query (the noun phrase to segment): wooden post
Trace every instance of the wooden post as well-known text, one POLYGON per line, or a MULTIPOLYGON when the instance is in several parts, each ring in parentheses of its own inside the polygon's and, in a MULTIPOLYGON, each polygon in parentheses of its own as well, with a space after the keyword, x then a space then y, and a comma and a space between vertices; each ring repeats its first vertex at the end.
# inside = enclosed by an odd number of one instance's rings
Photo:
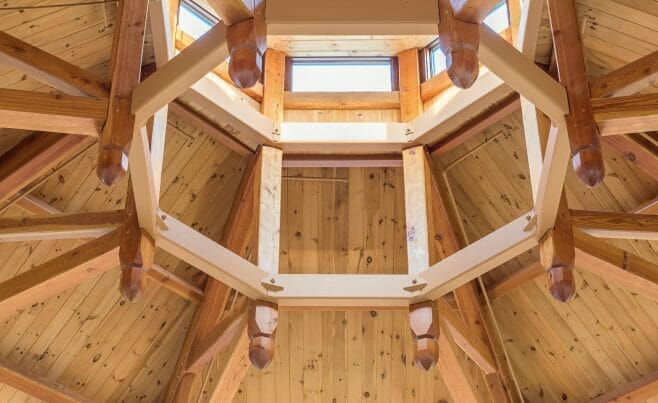
POLYGON ((563 191, 554 228, 547 233, 540 246, 540 259, 543 267, 547 272, 550 292, 556 300, 563 302, 569 301, 575 294, 576 286, 575 288, 574 267, 575 255, 573 234, 565 192, 563 191))
POLYGON ((227 21, 227 42, 230 55, 229 68, 229 74, 234 84, 239 88, 249 88, 254 86, 260 78, 263 71, 263 59, 266 49, 265 0, 254 0, 253 17, 246 20, 231 24, 227 21))
POLYGON ((413 120, 423 112, 423 103, 421 98, 420 87, 419 56, 417 48, 412 48, 398 54, 399 83, 400 93, 400 103, 401 121, 405 122, 413 120))
POLYGON ((120 282, 120 292, 127 299, 132 302, 139 300, 145 292, 147 283, 147 273, 150 269, 153 263, 154 258, 155 244, 153 238, 142 228, 139 225, 133 190, 132 181, 129 182, 124 211, 124 223, 121 230, 121 236, 119 254, 122 272, 120 282))
POLYGON ((269 48, 265 57, 263 97, 261 104, 261 111, 265 116, 270 118, 279 123, 283 121, 284 103, 284 92, 286 68, 286 58, 285 54, 276 50, 269 48))
POLYGON ((417 364, 427 372, 438 362, 439 354, 438 342, 439 338, 438 312, 433 302, 429 301, 415 304, 409 306, 409 317, 412 336, 414 343, 414 359, 417 364))
POLYGON ((135 115, 131 114, 132 93, 140 78, 148 0, 121 0, 119 4, 113 49, 112 66, 112 77, 108 117, 99 142, 100 147, 97 173, 101 181, 109 186, 115 185, 123 178, 128 168, 128 149, 133 135, 135 123, 135 115))
POLYGON ((593 187, 602 181, 605 175, 599 131, 595 122, 592 108, 589 81, 583 51, 582 41, 577 19, 574 0, 549 0, 548 5, 556 58, 560 82, 566 87, 571 112, 566 116, 566 120, 572 154, 572 165, 579 179, 588 186, 593 187))

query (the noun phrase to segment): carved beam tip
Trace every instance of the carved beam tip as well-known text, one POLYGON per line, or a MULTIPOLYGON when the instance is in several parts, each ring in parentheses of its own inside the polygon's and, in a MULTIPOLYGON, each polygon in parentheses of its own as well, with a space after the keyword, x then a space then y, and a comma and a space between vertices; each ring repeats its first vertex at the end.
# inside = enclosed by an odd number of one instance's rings
POLYGON ((97 170, 97 174, 102 183, 108 186, 116 186, 126 174, 128 167, 128 156, 124 150, 116 149, 101 149, 100 151, 97 170))
POLYGON ((579 151, 572 156, 572 163, 576 174, 581 181, 581 182, 590 187, 594 187, 603 181, 605 174, 605 170, 602 152, 599 150, 588 148, 579 151))
POLYGON ((564 303, 568 302, 573 299, 576 293, 575 277, 573 267, 557 266, 548 269, 547 274, 548 272, 549 289, 553 297, 557 300, 564 303))
POLYGON ((258 369, 264 369, 272 362, 275 353, 274 340, 273 342, 278 325, 278 305, 268 302, 259 300, 251 303, 250 306, 247 332, 250 341, 249 346, 249 357, 252 364, 258 369))

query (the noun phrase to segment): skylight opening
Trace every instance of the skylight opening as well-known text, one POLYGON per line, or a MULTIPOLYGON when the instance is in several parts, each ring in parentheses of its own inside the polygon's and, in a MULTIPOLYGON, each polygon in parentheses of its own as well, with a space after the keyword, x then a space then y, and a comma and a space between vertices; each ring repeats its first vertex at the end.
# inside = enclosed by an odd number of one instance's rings
MULTIPOLYGON (((483 22, 493 30, 496 32, 500 33, 509 27, 510 25, 506 2, 502 1, 490 12, 483 22)), ((446 69, 446 63, 445 56, 441 50, 438 41, 430 45, 429 59, 431 78, 446 69)))
POLYGON ((181 2, 179 10, 178 23, 179 28, 188 35, 195 39, 197 39, 208 31, 214 24, 209 18, 201 13, 195 6, 185 2, 181 2))
POLYGON ((334 59, 293 59, 292 70, 292 91, 307 92, 387 92, 392 90, 391 63, 390 58, 378 58, 366 59, 356 58, 352 59, 346 58, 338 58, 334 59))

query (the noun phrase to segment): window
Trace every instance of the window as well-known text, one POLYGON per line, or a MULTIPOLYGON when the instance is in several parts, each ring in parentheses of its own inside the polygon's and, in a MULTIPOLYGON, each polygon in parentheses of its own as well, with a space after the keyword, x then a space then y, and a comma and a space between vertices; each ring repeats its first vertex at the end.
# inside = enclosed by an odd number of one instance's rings
POLYGON ((392 67, 390 58, 293 58, 292 63, 292 91, 341 92, 351 91, 362 92, 392 91, 392 67))
POLYGON ((180 4, 178 19, 178 25, 180 29, 188 35, 196 39, 201 36, 211 28, 216 23, 216 19, 193 2, 185 1, 180 4))
MULTIPOLYGON (((496 32, 500 33, 510 26, 509 20, 507 6, 505 1, 502 1, 494 8, 484 20, 483 22, 496 32)), ((428 68, 429 67, 427 79, 428 79, 445 70, 446 66, 445 56, 440 49, 439 44, 439 40, 437 39, 428 46, 428 63, 428 68)))

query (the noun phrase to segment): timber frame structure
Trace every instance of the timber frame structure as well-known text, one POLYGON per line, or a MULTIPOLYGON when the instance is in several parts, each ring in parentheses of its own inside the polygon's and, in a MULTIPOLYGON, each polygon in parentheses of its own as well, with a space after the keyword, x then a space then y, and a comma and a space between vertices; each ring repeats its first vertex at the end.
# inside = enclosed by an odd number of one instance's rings
MULTIPOLYGON (((537 276, 548 272, 551 294, 566 303, 576 291, 573 282, 574 263, 591 272, 607 276, 632 291, 658 302, 658 265, 606 244, 597 238, 658 240, 658 218, 654 204, 645 210, 620 214, 569 210, 563 188, 570 160, 582 181, 593 187, 604 177, 600 143, 613 142, 617 134, 658 131, 658 96, 623 91, 646 77, 636 77, 633 68, 597 82, 584 81, 580 46, 570 46, 578 32, 572 1, 548 0, 559 79, 534 63, 543 0, 524 0, 513 44, 481 23, 495 1, 414 0, 419 11, 397 24, 390 24, 385 15, 329 15, 320 23, 294 0, 276 2, 268 9, 264 1, 218 0, 209 2, 223 19, 196 41, 175 35, 176 1, 119 0, 111 84, 0 31, 0 59, 64 93, 55 95, 0 89, 0 122, 6 128, 68 133, 55 144, 35 136, 32 150, 51 149, 43 167, 28 167, 29 155, 10 155, 14 171, 3 171, 7 158, 0 166, 0 202, 17 205, 37 216, 0 218, 0 243, 49 239, 89 239, 86 244, 0 284, 0 313, 4 316, 121 265, 120 293, 130 300, 139 300, 149 279, 198 304, 166 393, 165 401, 189 401, 194 376, 221 350, 231 351, 221 364, 225 370, 214 394, 220 401, 230 401, 246 373, 248 356, 256 367, 263 368, 273 360, 278 312, 330 310, 408 310, 418 366, 428 369, 437 364, 442 375, 450 379, 449 391, 455 401, 480 401, 463 365, 462 351, 478 366, 494 401, 522 401, 497 334, 483 325, 488 314, 481 305, 478 277, 539 245, 542 261, 482 292, 488 301, 537 276), (403 166, 408 275, 279 274, 282 171, 288 166, 403 166), (292 123, 283 121, 285 54, 263 48, 264 33, 282 35, 431 34, 450 39, 440 46, 452 59, 447 72, 455 86, 440 93, 432 108, 423 110, 416 48, 400 54, 400 104, 402 123, 292 123), (523 113, 534 208, 471 244, 467 244, 449 194, 429 154, 454 145, 454 133, 463 129, 463 122, 486 111, 509 113, 520 108, 523 113), (159 207, 168 111, 191 115, 196 113, 178 100, 198 105, 222 124, 220 134, 226 147, 250 159, 220 242, 216 242, 159 207), (35 177, 96 136, 99 144, 98 176, 109 187, 129 176, 128 192, 123 210, 99 213, 61 213, 20 192, 26 183, 10 177, 35 177), (162 249, 208 275, 203 291, 154 264, 154 250, 162 249), (238 87, 262 86, 261 113, 245 102, 249 89, 242 91, 211 73, 230 56, 229 74, 238 87), (146 75, 141 65, 147 17, 152 33, 156 67, 146 75), (232 290, 238 293, 231 314, 222 316, 232 290), (298 8, 302 11, 289 17, 284 11, 298 8)), ((0 362, 0 380, 44 399, 57 390, 61 401, 80 401, 84 398, 0 362)), ((647 75, 658 72, 655 51, 647 75)))

